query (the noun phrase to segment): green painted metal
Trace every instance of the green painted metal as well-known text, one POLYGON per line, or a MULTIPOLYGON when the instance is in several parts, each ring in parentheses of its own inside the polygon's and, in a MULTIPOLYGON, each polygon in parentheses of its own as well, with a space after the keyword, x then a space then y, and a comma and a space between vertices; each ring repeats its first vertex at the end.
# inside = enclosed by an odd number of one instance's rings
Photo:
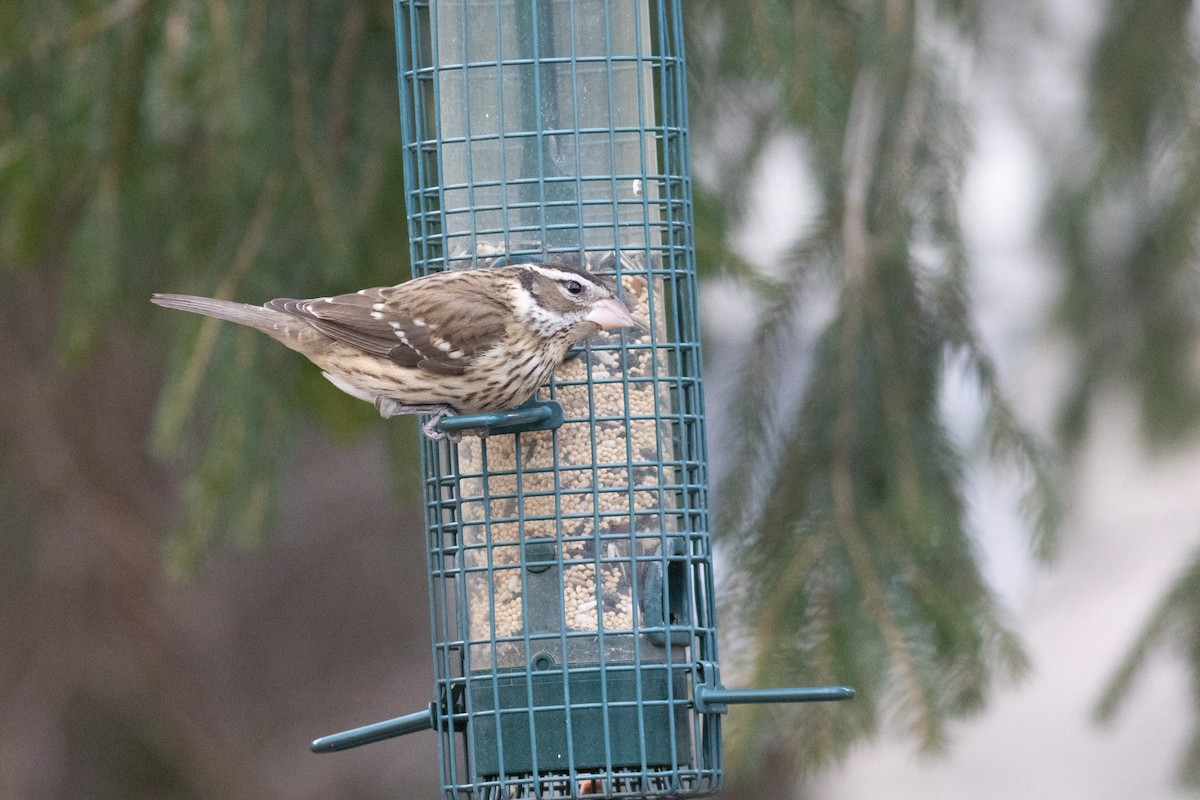
POLYGON ((598 336, 566 362, 528 408, 441 421, 448 434, 488 427, 488 437, 424 442, 422 451, 436 700, 430 711, 320 739, 313 746, 329 751, 433 726, 438 738, 441 785, 446 798, 589 797, 686 797, 715 793, 722 781, 721 716, 731 703, 841 699, 854 693, 845 687, 744 692, 722 687, 718 672, 690 169, 688 159, 681 0, 395 0, 406 196, 412 261, 416 274, 551 259, 572 262, 611 277, 643 328, 598 336))
POLYGON ((336 752, 406 734, 432 729, 436 724, 437 710, 436 705, 432 704, 426 710, 319 738, 312 742, 311 749, 314 753, 336 752))
POLYGON ((744 690, 730 690, 723 687, 711 688, 698 683, 694 690, 694 701, 697 708, 706 713, 726 713, 726 706, 732 704, 761 704, 836 701, 853 699, 855 692, 854 688, 843 686, 811 687, 803 688, 775 688, 744 690))
POLYGON ((531 400, 514 409, 504 411, 446 417, 439 421, 436 427, 441 431, 447 433, 473 432, 483 430, 489 435, 496 435, 545 430, 553 430, 563 424, 563 413, 561 405, 551 400, 531 400))
POLYGON ((534 671, 530 682, 523 670, 497 673, 494 687, 489 680, 473 682, 474 737, 470 744, 477 770, 485 774, 500 774, 502 762, 507 773, 532 773, 535 758, 541 770, 558 773, 603 771, 609 768, 637 771, 644 761, 653 764, 669 762, 673 754, 690 752, 686 733, 688 713, 686 670, 676 669, 673 688, 668 692, 666 670, 598 671, 534 671), (643 725, 646 732, 645 744, 636 736, 616 737, 610 744, 602 735, 606 715, 610 729, 632 731, 643 725), (566 747, 567 713, 571 715, 572 747, 566 747), (534 709, 532 734, 527 717, 529 708, 534 709), (569 748, 573 761, 566 760, 569 748), (669 740, 674 730, 675 742, 669 740))
MULTIPOLYGON (((691 693, 696 663, 716 659, 699 344, 687 153, 680 2, 576 0, 399 0, 396 7, 412 260, 418 273, 553 258, 581 263, 612 278, 647 330, 596 338, 561 369, 541 399, 562 406, 561 425, 551 430, 424 445, 434 666, 439 697, 450 698, 438 730, 445 795, 493 797, 590 794, 633 797, 708 793, 720 783, 717 717, 697 712, 691 693)), ((452 420, 443 430, 463 430, 478 420, 452 420)))

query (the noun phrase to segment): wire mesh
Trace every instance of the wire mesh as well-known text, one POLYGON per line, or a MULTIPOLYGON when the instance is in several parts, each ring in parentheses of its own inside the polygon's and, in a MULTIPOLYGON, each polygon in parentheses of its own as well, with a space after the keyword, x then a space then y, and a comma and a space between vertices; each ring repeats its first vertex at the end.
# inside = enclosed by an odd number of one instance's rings
POLYGON ((447 797, 630 797, 698 795, 715 791, 720 781, 719 716, 696 711, 691 694, 704 666, 716 661, 710 545, 706 514, 707 481, 688 165, 680 3, 657 0, 397 0, 396 13, 410 239, 416 273, 544 260, 575 263, 612 277, 643 329, 595 337, 565 362, 538 395, 561 403, 565 422, 556 430, 424 443, 423 455, 441 776, 447 797))

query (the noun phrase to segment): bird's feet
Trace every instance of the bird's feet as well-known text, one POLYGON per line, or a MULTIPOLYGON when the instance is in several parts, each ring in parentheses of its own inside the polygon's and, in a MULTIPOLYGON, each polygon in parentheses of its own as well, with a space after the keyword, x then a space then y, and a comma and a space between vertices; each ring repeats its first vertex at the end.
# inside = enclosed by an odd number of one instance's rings
POLYGON ((421 427, 423 434, 432 441, 439 441, 443 439, 456 443, 460 441, 464 433, 484 438, 488 437, 489 429, 482 428, 448 432, 439 429, 438 424, 447 417, 455 416, 457 412, 449 405, 405 405, 391 398, 381 396, 376 398, 375 405, 381 416, 387 418, 402 414, 415 414, 430 415, 430 417, 421 427))
MULTIPOLYGON (((390 397, 377 396, 374 403, 382 418, 388 418, 404 414, 413 414, 430 415, 430 419, 422 425, 422 431, 426 437, 432 440, 439 440, 447 437, 446 433, 437 429, 437 425, 442 419, 455 413, 454 409, 447 405, 411 405, 403 404, 390 397)), ((457 437, 449 437, 453 441, 457 441, 457 437)))
POLYGON ((459 443, 464 435, 470 435, 482 439, 487 439, 490 433, 490 428, 485 427, 448 431, 441 430, 437 426, 440 421, 456 415, 452 412, 444 414, 440 414, 433 417, 422 426, 422 430, 427 437, 435 441, 445 439, 453 443, 459 443))
POLYGON ((422 431, 427 438, 433 441, 437 441, 445 439, 453 443, 456 443, 461 440, 461 434, 456 432, 447 432, 440 430, 437 426, 440 421, 448 416, 452 416, 453 412, 446 412, 444 413, 437 413, 430 417, 422 426, 422 431))

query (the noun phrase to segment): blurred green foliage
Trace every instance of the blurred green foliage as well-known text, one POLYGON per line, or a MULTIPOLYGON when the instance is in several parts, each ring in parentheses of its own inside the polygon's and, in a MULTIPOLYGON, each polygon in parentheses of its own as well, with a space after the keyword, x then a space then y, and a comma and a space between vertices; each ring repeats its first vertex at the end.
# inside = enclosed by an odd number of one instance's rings
MULTIPOLYGON (((1196 36, 1200 6, 1188 0, 1110 0, 1088 70, 1089 131, 1096 144, 1091 157, 1058 175, 1058 190, 1047 216, 1047 229, 1059 249, 1066 276, 1060 317, 1082 348, 1075 390, 1064 413, 1064 437, 1070 445, 1079 442, 1089 419, 1090 401, 1101 388, 1115 384, 1131 386, 1139 400, 1145 440, 1160 449, 1170 448, 1195 431, 1200 420, 1200 371, 1197 367, 1196 344, 1200 339, 1200 40, 1196 36)), ((1100 720, 1113 719, 1151 652, 1165 649, 1182 655, 1191 673, 1190 703, 1196 727, 1180 762, 1180 780, 1193 791, 1200 791, 1200 554, 1199 550, 1165 593, 1105 690, 1096 710, 1100 720)))
POLYGON ((1058 512, 1047 455, 1024 428, 998 388, 994 367, 973 330, 958 198, 970 145, 954 57, 975 47, 975 4, 792 2, 757 0, 744 4, 702 3, 721 23, 692 49, 697 135, 723 141, 711 128, 732 115, 746 129, 741 148, 726 147, 697 207, 735 226, 748 206, 756 164, 773 136, 799 137, 820 206, 779 263, 764 274, 710 246, 701 255, 721 260, 726 274, 750 290, 760 311, 732 406, 740 422, 719 493, 716 530, 736 566, 726 618, 743 629, 734 657, 757 685, 854 684, 860 693, 852 706, 746 710, 732 716, 731 753, 735 764, 757 763, 782 740, 803 769, 813 769, 845 753, 852 743, 892 719, 926 750, 944 746, 948 721, 981 710, 998 680, 1020 676, 1027 666, 1023 651, 980 572, 963 502, 963 453, 947 431, 940 395, 951 371, 961 368, 976 385, 986 411, 983 433, 994 455, 1025 473, 1035 552, 1050 555, 1058 512), (779 390, 780 364, 806 371, 799 398, 779 390))
POLYGON ((1045 222, 1048 235, 1057 248, 1066 279, 1060 308, 1061 319, 1082 350, 1075 388, 1065 407, 1062 423, 1065 442, 1078 444, 1089 418, 1090 403, 1100 389, 1121 381, 1138 392, 1146 441, 1162 447, 1177 441, 1200 422, 1200 377, 1195 366, 1195 344, 1200 325, 1196 311, 1200 288, 1196 265, 1200 260, 1200 119, 1200 49, 1197 45, 1194 4, 1189 0, 1110 0, 1088 70, 1089 135, 1057 175, 1045 222))
MULTIPOLYGON (((66 358, 82 365, 115 324, 124 323, 161 338, 166 376, 153 446, 159 454, 188 465, 187 504, 168 550, 173 569, 190 572, 224 539, 257 543, 272 519, 274 488, 304 414, 346 434, 369 425, 374 413, 328 386, 301 358, 250 332, 161 311, 147 303, 152 291, 188 292, 259 302, 276 296, 311 296, 408 279, 393 26, 390 4, 361 2, 245 2, 174 0, 74 3, 49 1, 5 4, 0 13, 0 93, 7 99, 0 111, 0 270, 60 269, 59 345, 66 358)), ((401 445, 409 460, 417 458, 413 443, 401 445)))
MULTIPOLYGON (((735 755, 759 759, 783 735, 804 764, 820 764, 893 715, 927 747, 941 744, 947 719, 979 709, 998 676, 1021 674, 1024 657, 978 573, 963 515, 960 449, 949 439, 936 397, 953 368, 974 377, 985 408, 984 435, 994 456, 1017 465, 1027 478, 1032 550, 1051 556, 1059 510, 1049 452, 1030 435, 1000 392, 995 368, 972 330, 966 251, 958 221, 958 197, 970 144, 965 132, 977 98, 966 95, 960 72, 995 28, 1042 32, 1038 4, 751 0, 743 4, 701 3, 713 26, 695 32, 691 61, 695 134, 716 154, 697 201, 698 217, 716 230, 736 230, 743 219, 765 145, 780 135, 799 138, 820 211, 768 278, 736 255, 727 240, 703 230, 698 245, 710 269, 748 288, 761 310, 734 404, 740 421, 729 477, 719 489, 718 529, 739 568, 729 614, 745 626, 738 648, 757 683, 853 681, 862 690, 852 713, 823 708, 790 714, 787 727, 767 723, 765 709, 743 714, 735 755), (785 359, 806 365, 800 398, 779 395, 777 364, 785 359), (736 145, 721 132, 737 119, 736 145)), ((1057 320, 1080 354, 1057 432, 1068 455, 1085 435, 1096 396, 1114 389, 1137 393, 1146 441, 1167 448, 1195 430, 1200 417, 1200 374, 1195 365, 1200 303, 1200 71, 1195 4, 1189 0, 1110 0, 1104 5, 1084 76, 1088 117, 1061 125, 1047 151, 1045 236, 1063 273, 1057 320)), ((1200 677, 1194 622, 1200 615, 1199 569, 1193 563, 1169 591, 1105 693, 1099 715, 1110 719, 1153 648, 1178 647, 1200 677)), ((1183 780, 1199 787, 1200 732, 1183 760, 1183 780)), ((1041 87, 1017 80, 1007 91, 1035 93, 1015 103, 1035 109, 1041 87)), ((1191 699, 1200 718, 1200 678, 1191 699)))

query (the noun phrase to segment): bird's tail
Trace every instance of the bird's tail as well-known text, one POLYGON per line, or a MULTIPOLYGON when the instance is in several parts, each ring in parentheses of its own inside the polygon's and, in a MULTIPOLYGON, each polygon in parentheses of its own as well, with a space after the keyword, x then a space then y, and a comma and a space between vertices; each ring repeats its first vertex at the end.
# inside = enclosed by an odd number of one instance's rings
POLYGON ((261 330, 277 338, 282 338, 288 335, 289 322, 295 321, 293 317, 284 313, 258 306, 206 297, 174 294, 156 294, 152 294, 151 301, 160 306, 201 314, 232 322, 261 330))

